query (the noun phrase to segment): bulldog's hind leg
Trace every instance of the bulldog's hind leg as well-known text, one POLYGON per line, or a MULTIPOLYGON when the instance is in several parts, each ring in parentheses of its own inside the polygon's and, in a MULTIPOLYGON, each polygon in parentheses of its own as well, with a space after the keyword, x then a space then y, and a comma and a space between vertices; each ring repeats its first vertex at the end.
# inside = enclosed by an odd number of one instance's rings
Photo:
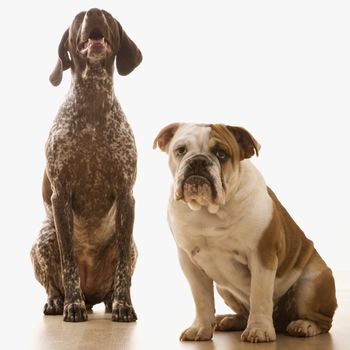
POLYGON ((59 251, 54 224, 51 219, 46 220, 37 240, 33 246, 31 252, 31 256, 36 278, 45 288, 48 298, 43 310, 45 315, 63 315, 63 302, 64 302, 60 260, 59 251))
POLYGON ((323 261, 317 253, 315 254, 295 286, 295 303, 297 319, 290 322, 286 330, 291 336, 304 337, 309 337, 328 332, 332 325, 332 319, 337 306, 335 291, 335 285, 331 270, 325 265, 323 261))
POLYGON ((247 321, 249 314, 245 307, 227 290, 219 287, 216 288, 219 294, 224 300, 226 304, 234 311, 236 312, 236 314, 222 315, 216 315, 216 331, 241 331, 245 329, 247 325, 247 321))

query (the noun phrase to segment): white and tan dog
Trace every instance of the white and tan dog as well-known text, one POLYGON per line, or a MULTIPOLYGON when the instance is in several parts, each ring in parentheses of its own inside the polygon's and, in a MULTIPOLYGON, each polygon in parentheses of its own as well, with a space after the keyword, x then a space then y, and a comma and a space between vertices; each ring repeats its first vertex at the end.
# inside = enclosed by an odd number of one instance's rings
POLYGON ((260 150, 260 146, 250 133, 242 128, 222 125, 188 124, 175 123, 162 129, 153 144, 169 154, 169 165, 175 180, 169 203, 168 221, 177 245, 180 263, 191 287, 196 309, 196 316, 193 324, 182 333, 180 340, 211 340, 214 330, 227 331, 237 331, 244 330, 241 336, 242 340, 252 342, 267 342, 276 340, 275 330, 297 336, 307 337, 326 332, 331 328, 332 318, 337 306, 334 281, 332 273, 315 249, 313 244, 296 224, 271 190, 265 183, 261 174, 248 159, 260 150), (219 293, 227 304, 237 314, 215 316, 213 289, 214 281, 219 293))

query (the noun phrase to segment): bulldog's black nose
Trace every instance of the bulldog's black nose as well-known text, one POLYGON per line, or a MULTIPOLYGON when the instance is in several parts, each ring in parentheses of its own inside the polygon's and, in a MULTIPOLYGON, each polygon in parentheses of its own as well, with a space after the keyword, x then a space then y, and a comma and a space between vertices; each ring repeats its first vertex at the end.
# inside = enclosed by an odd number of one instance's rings
POLYGON ((210 165, 210 162, 208 158, 202 155, 199 155, 194 157, 190 160, 189 165, 190 168, 194 174, 198 174, 199 173, 210 165))
POLYGON ((93 9, 88 10, 86 14, 87 17, 93 17, 102 16, 102 12, 101 10, 96 8, 91 8, 93 9))

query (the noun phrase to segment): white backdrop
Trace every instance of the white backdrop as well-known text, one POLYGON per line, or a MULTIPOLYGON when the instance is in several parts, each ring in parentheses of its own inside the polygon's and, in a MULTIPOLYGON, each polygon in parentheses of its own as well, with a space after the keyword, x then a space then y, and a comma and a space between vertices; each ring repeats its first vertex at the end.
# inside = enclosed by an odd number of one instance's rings
POLYGON ((138 176, 135 194, 137 204, 135 236, 140 256, 134 280, 136 304, 144 293, 163 295, 172 289, 191 304, 187 285, 178 267, 175 246, 166 223, 166 207, 171 179, 165 154, 152 150, 152 142, 161 127, 173 121, 218 122, 247 127, 262 145, 260 157, 254 161, 282 202, 310 238, 329 265, 338 272, 350 270, 349 246, 350 240, 349 208, 350 188, 349 148, 350 86, 350 3, 346 1, 259 1, 163 1, 159 0, 139 1, 12 1, 2 5, 2 17, 0 24, 2 39, 0 60, 1 114, 0 144, 1 160, 1 254, 1 292, 14 299, 29 295, 44 303, 44 292, 34 279, 29 257, 30 248, 40 228, 44 215, 41 197, 41 180, 45 164, 44 146, 52 120, 69 87, 70 75, 66 71, 62 84, 56 89, 49 84, 48 77, 56 62, 59 39, 77 12, 93 7, 104 8, 112 13, 143 52, 144 62, 128 77, 115 76, 116 94, 135 133, 139 153, 138 176))

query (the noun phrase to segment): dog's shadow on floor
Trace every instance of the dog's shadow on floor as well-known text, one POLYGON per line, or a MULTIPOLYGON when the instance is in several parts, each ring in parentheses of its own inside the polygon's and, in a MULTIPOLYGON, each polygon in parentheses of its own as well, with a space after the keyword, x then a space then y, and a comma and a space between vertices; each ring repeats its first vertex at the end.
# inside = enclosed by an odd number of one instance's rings
POLYGON ((44 316, 34 335, 33 348, 38 349, 118 349, 142 350, 147 349, 163 349, 170 350, 174 349, 193 350, 306 350, 314 349, 321 350, 330 350, 335 349, 331 333, 309 338, 297 338, 278 333, 276 342, 254 344, 242 342, 240 338, 241 332, 215 332, 212 341, 194 342, 179 342, 178 337, 178 330, 168 327, 166 322, 153 323, 140 321, 131 323, 121 323, 111 322, 111 314, 98 311, 89 313, 89 320, 85 322, 75 323, 63 322, 62 316, 44 316))
POLYGON ((200 347, 192 348, 190 349, 221 350, 286 350, 330 350, 334 349, 333 342, 331 334, 323 334, 315 337, 305 338, 299 338, 293 337, 283 334, 277 334, 277 339, 275 342, 267 343, 262 343, 256 344, 252 343, 242 342, 240 338, 241 332, 216 332, 214 335, 212 343, 213 343, 213 347, 200 347))

